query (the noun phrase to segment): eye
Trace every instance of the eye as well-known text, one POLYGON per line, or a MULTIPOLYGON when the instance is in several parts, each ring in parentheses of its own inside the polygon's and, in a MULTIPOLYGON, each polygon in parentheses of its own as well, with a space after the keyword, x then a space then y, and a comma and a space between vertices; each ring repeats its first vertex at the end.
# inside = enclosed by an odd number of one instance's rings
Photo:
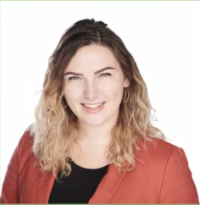
POLYGON ((101 75, 106 76, 111 76, 111 74, 109 73, 103 73, 99 76, 103 76, 101 75))
POLYGON ((75 78, 75 79, 79 78, 75 76, 68 78, 69 81, 75 78))

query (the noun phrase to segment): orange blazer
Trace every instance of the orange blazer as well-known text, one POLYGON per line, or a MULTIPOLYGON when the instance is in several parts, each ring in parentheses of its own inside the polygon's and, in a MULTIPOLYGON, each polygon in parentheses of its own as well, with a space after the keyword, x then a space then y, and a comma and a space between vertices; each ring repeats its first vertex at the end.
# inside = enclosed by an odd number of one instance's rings
MULTIPOLYGON (((89 201, 89 203, 142 203, 199 203, 197 191, 193 181, 191 172, 188 166, 187 159, 183 150, 165 141, 158 139, 154 139, 156 146, 152 143, 147 142, 147 152, 143 149, 135 151, 136 161, 134 170, 119 174, 114 165, 109 165, 107 174, 103 178, 97 188, 96 191, 89 201)), ((47 203, 54 183, 55 178, 51 172, 42 173, 39 166, 34 166, 35 158, 32 152, 33 139, 27 130, 21 138, 8 166, 6 175, 3 184, 1 198, 1 203, 47 203)))

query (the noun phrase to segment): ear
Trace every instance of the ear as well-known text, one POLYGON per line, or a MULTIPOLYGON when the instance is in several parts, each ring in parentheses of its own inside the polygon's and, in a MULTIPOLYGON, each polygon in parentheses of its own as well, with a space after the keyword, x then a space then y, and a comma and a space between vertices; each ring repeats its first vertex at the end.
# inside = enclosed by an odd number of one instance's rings
POLYGON ((129 87, 130 83, 128 79, 126 78, 124 81, 124 86, 125 88, 129 87))

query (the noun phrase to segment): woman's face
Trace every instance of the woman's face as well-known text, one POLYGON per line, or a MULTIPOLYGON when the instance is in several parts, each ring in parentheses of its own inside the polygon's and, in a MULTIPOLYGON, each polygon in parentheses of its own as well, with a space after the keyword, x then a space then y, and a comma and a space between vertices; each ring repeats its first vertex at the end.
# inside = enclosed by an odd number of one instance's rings
POLYGON ((128 80, 124 79, 122 71, 119 64, 114 55, 108 48, 98 45, 91 45, 89 46, 85 46, 79 49, 69 63, 65 70, 64 75, 65 73, 64 80, 65 84, 64 89, 64 96, 66 100, 68 105, 73 112, 77 117, 79 121, 92 125, 99 125, 108 121, 109 120, 116 120, 118 116, 119 112, 119 108, 122 98, 123 93, 123 89, 129 85, 128 80), (89 108, 84 106, 83 104, 89 105, 102 103, 105 102, 103 105, 97 108, 89 108))

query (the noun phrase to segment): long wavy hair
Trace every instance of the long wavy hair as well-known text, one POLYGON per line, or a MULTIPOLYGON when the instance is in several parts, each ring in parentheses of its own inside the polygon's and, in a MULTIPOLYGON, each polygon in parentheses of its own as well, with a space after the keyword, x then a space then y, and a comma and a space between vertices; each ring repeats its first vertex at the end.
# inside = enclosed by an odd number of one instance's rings
POLYGON ((145 148, 145 141, 152 141, 151 138, 160 138, 164 139, 165 137, 162 131, 152 125, 151 121, 157 118, 152 114, 152 110, 155 112, 150 103, 146 85, 139 71, 134 59, 125 46, 123 42, 104 22, 91 19, 85 19, 77 22, 65 31, 60 40, 55 50, 49 59, 48 67, 45 76, 41 98, 35 110, 35 114, 36 122, 29 127, 31 135, 34 137, 33 152, 40 166, 43 171, 52 171, 55 177, 57 168, 61 170, 62 175, 68 176, 71 172, 70 158, 72 149, 72 144, 75 138, 75 133, 78 129, 77 122, 78 119, 67 104, 64 95, 64 71, 66 67, 79 48, 93 44, 100 45, 106 47, 112 51, 119 63, 125 77, 130 81, 129 87, 124 88, 123 99, 120 105, 118 118, 116 123, 111 132, 111 140, 109 146, 109 150, 107 158, 110 159, 110 163, 114 164, 118 171, 129 171, 133 169, 135 165, 135 161, 134 150, 139 148, 136 143, 142 140, 145 148), (125 160, 131 165, 129 169, 127 169, 125 160))

